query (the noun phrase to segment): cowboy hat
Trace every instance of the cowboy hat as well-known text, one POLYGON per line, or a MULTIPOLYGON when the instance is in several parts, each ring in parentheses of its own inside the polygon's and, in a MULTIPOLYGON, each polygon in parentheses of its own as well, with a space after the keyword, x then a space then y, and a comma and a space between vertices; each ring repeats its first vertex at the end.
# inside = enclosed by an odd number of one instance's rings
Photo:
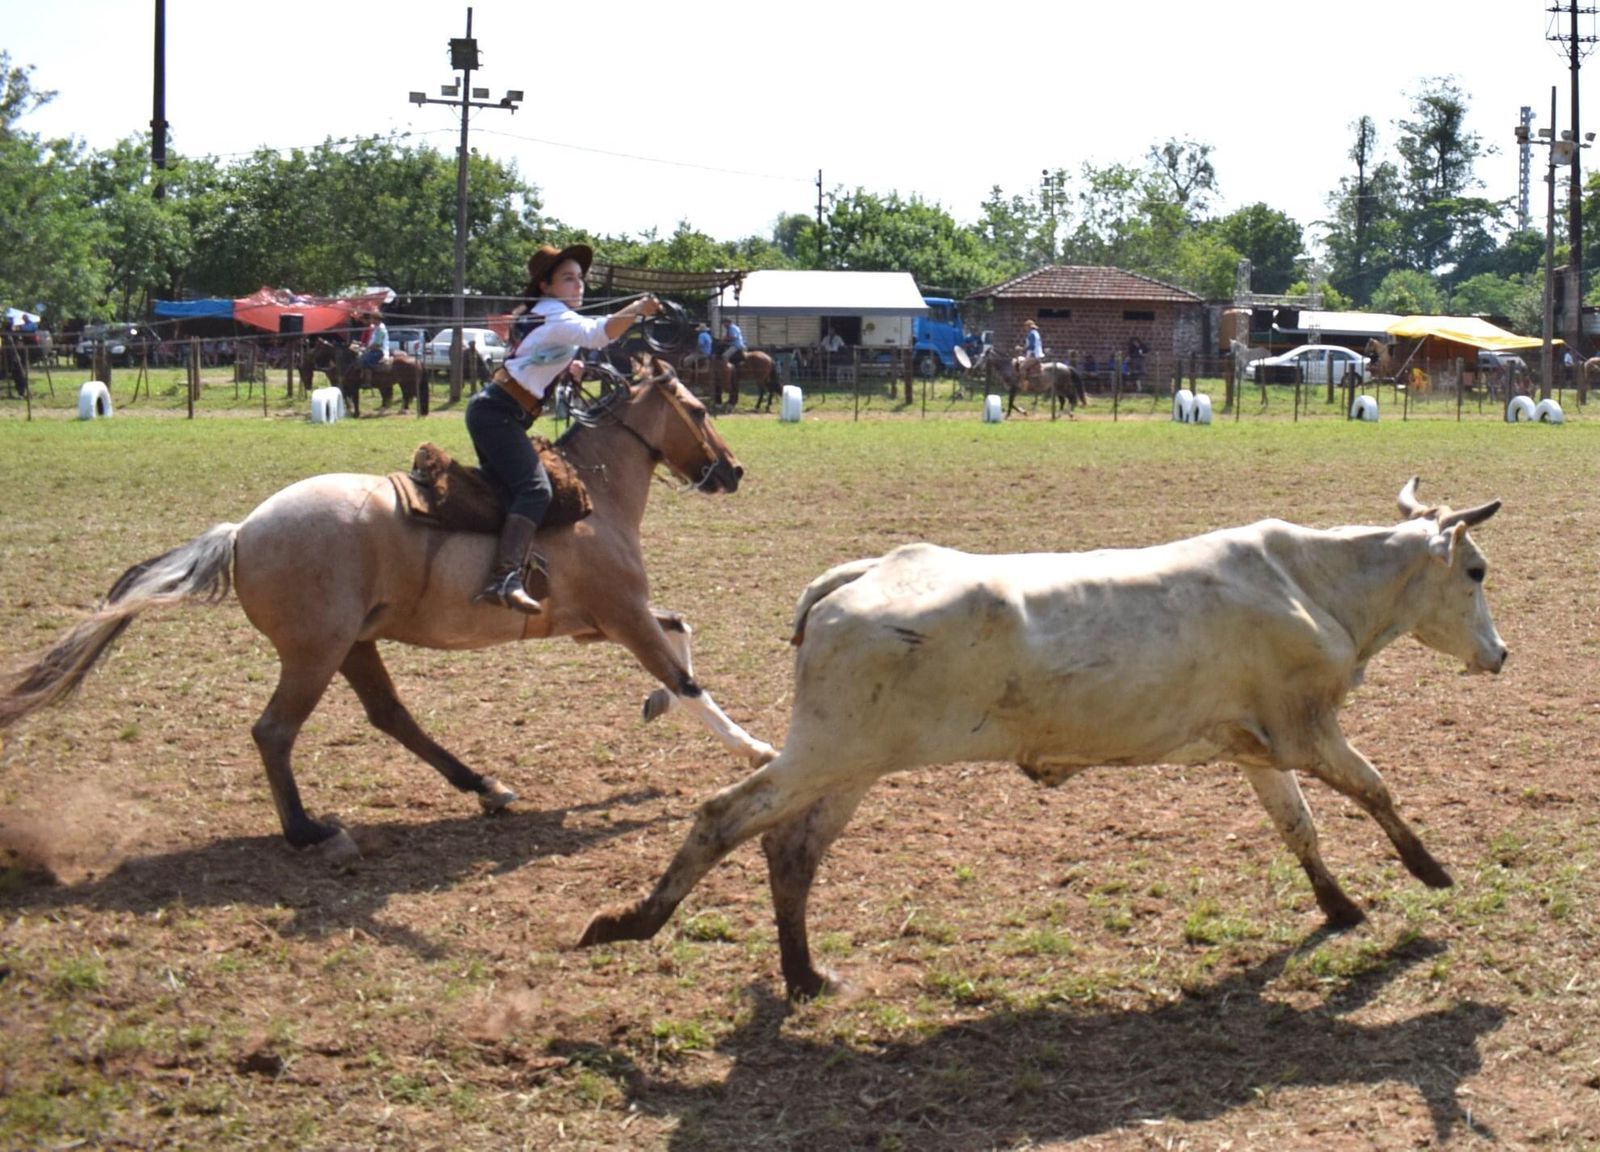
POLYGON ((1024 321, 1023 327, 1026 329, 1036 329, 1037 325, 1035 321, 1030 319, 1024 321))
POLYGON ((539 294, 539 285, 548 280, 555 269, 563 262, 570 259, 578 263, 583 274, 587 274, 593 259, 593 249, 585 244, 574 244, 560 250, 549 244, 542 244, 528 260, 528 281, 524 295, 531 296, 539 294))

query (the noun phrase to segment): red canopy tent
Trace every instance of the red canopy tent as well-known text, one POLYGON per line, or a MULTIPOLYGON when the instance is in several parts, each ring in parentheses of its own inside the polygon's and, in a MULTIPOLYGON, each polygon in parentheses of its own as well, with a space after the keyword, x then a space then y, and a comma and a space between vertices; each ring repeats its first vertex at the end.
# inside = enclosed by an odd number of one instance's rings
POLYGON ((233 316, 235 320, 274 333, 282 331, 281 316, 296 315, 302 317, 302 331, 307 334, 352 325, 355 312, 366 310, 379 311, 391 294, 386 290, 353 297, 333 298, 296 294, 284 289, 275 289, 264 286, 252 295, 234 300, 233 316))

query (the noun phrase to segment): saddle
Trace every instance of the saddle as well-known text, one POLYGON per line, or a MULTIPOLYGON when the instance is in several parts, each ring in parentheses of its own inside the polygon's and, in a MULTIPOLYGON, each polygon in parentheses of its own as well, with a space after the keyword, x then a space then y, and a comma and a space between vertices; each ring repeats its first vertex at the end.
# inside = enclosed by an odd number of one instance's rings
MULTIPOLYGON (((410 472, 392 472, 388 476, 405 516, 440 529, 498 534, 507 513, 499 493, 478 468, 461 465, 442 448, 428 441, 417 447, 410 472)), ((592 513, 592 500, 576 471, 556 447, 543 437, 533 436, 532 440, 551 482, 554 496, 540 529, 554 528, 576 523, 592 513)))

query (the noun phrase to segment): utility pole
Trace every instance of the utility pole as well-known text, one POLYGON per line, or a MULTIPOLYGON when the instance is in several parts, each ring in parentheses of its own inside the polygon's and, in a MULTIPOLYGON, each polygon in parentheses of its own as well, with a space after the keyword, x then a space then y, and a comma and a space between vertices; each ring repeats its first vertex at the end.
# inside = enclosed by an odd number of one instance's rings
POLYGON ((817 193, 817 235, 818 269, 825 268, 824 249, 825 233, 823 219, 824 208, 823 193, 823 177, 822 170, 818 169, 816 181, 817 193))
MULTIPOLYGON (((464 370, 465 272, 466 262, 469 115, 472 108, 504 108, 514 112, 525 96, 521 90, 509 90, 501 100, 490 102, 488 88, 471 88, 471 75, 479 67, 479 54, 476 40, 472 36, 472 8, 467 9, 466 36, 449 40, 452 69, 462 73, 456 84, 441 86, 441 95, 449 99, 428 98, 424 92, 411 91, 409 101, 419 106, 432 103, 459 106, 460 132, 458 151, 453 287, 452 340, 449 397, 453 403, 461 399, 464 370)), ((427 415, 427 390, 425 386, 418 398, 419 415, 427 415)))
POLYGON ((151 150, 152 178, 154 184, 153 197, 158 201, 165 199, 166 139, 167 122, 165 116, 165 0, 155 0, 154 57, 154 69, 151 150))
POLYGON ((1571 138, 1576 144, 1571 153, 1568 191, 1569 259, 1565 279, 1565 304, 1562 324, 1570 348, 1581 361, 1588 353, 1582 330, 1582 192, 1580 156, 1581 144, 1579 113, 1579 74, 1581 57, 1591 51, 1596 36, 1579 34, 1579 15, 1587 16, 1592 29, 1596 7, 1580 6, 1577 0, 1567 0, 1566 4, 1556 3, 1546 10, 1552 15, 1551 27, 1556 31, 1547 34, 1547 40, 1565 40, 1570 70, 1571 138), (1559 31, 1560 16, 1564 13, 1569 17, 1569 31, 1564 34, 1559 31))

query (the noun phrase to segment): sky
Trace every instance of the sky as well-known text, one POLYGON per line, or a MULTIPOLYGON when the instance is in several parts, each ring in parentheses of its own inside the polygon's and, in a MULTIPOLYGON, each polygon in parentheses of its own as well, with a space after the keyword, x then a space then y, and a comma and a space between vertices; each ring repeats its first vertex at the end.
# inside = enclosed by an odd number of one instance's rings
MULTIPOLYGON (((1220 214, 1258 201, 1291 215, 1314 237, 1331 191, 1354 169, 1347 156, 1359 116, 1374 118, 1381 155, 1395 158, 1396 127, 1429 77, 1453 76, 1469 101, 1468 127, 1484 145, 1476 170, 1486 197, 1515 197, 1519 177, 1514 129, 1523 104, 1548 128, 1551 88, 1557 87, 1558 127, 1570 127, 1570 66, 1547 0, 1345 0, 1341 3, 1247 7, 1150 0, 1137 4, 992 0, 973 6, 811 0, 803 6, 714 0, 671 5, 630 0, 566 4, 480 0, 469 7, 482 65, 471 80, 496 100, 514 88, 526 95, 518 111, 479 110, 470 115, 469 146, 508 163, 539 190, 545 214, 597 234, 670 235, 681 221, 719 240, 768 235, 782 214, 816 214, 819 171, 824 190, 917 196, 972 224, 995 185, 1007 196, 1037 194, 1042 169, 1143 163, 1150 146, 1175 138, 1212 145, 1220 214)), ((448 40, 466 35, 469 6, 417 0, 356 4, 166 0, 166 110, 171 151, 228 158, 358 136, 391 135, 453 155, 461 131, 459 106, 410 104, 407 94, 452 83, 448 40)), ((4 50, 56 99, 18 124, 22 130, 102 147, 150 128, 155 0, 1 0, 4 50)), ((1583 67, 1581 128, 1600 130, 1600 67, 1583 67)), ((1534 149, 1533 227, 1543 225, 1545 152, 1534 149)), ((1593 17, 1580 17, 1580 35, 1597 33, 1593 17)))

